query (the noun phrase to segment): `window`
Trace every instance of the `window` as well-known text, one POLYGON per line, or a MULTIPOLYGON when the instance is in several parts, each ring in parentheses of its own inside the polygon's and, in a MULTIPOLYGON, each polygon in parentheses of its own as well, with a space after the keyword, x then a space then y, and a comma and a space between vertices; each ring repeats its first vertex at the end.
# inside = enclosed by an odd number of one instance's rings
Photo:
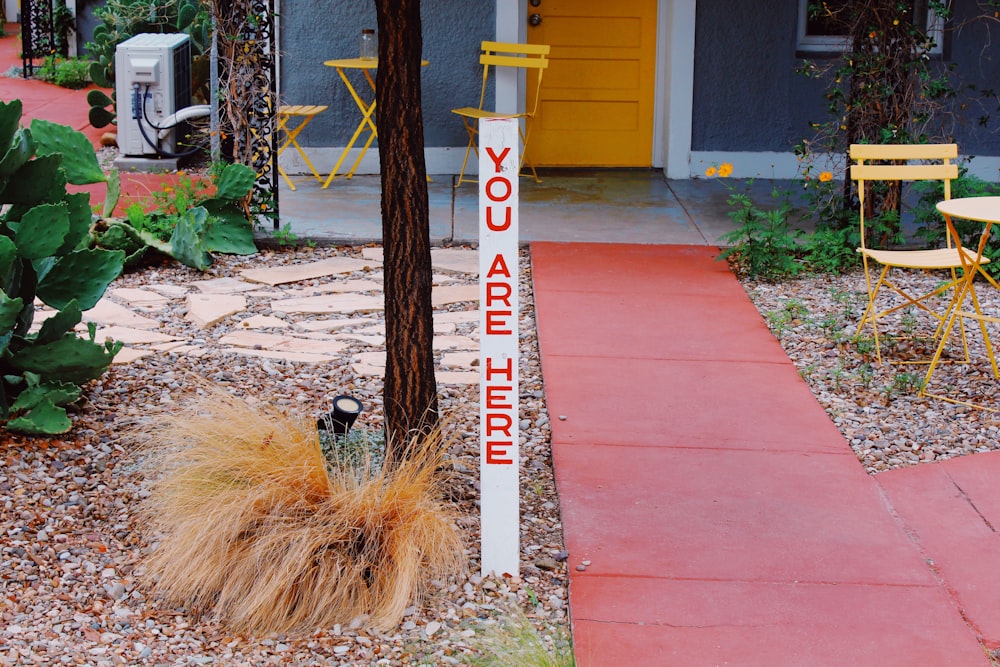
MULTIPOLYGON (((831 18, 830 14, 809 17, 809 5, 819 0, 799 0, 797 47, 800 52, 839 53, 847 50, 850 46, 847 35, 843 31, 843 26, 831 18)), ((938 54, 942 53, 943 21, 929 10, 927 31, 929 35, 936 43, 929 53, 938 54)), ((850 4, 853 0, 824 0, 823 4, 829 8, 831 14, 850 4)))

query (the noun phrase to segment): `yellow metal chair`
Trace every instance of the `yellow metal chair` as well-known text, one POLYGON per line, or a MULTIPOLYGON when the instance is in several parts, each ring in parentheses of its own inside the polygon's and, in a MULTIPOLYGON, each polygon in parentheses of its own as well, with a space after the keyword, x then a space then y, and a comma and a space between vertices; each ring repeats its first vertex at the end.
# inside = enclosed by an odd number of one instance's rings
MULTIPOLYGON (((938 322, 934 339, 941 337, 950 305, 941 312, 931 306, 928 301, 950 290, 955 291, 961 280, 956 271, 970 264, 977 252, 963 247, 955 247, 947 234, 947 247, 928 250, 885 250, 868 247, 866 236, 866 202, 870 181, 910 181, 939 180, 943 182, 945 200, 951 198, 951 180, 958 177, 958 166, 951 161, 958 156, 957 144, 885 145, 855 144, 850 146, 850 178, 856 181, 860 206, 860 246, 856 249, 862 256, 868 292, 868 305, 856 331, 859 336, 867 324, 872 327, 877 360, 882 362, 878 320, 907 307, 916 307, 934 317, 938 322), (913 295, 891 277, 893 269, 922 271, 948 270, 952 277, 927 293, 913 295), (877 300, 884 287, 903 300, 880 310, 877 300), (871 262, 882 268, 873 283, 870 267, 871 262), (964 262, 959 253, 965 253, 964 262)), ((970 357, 964 326, 960 325, 966 363, 970 357)), ((931 363, 928 358, 907 363, 931 363)), ((973 290, 972 296, 978 310, 978 301, 973 290)), ((952 303, 957 294, 951 296, 952 303)))
MULTIPOLYGON (((491 118, 511 118, 524 119, 523 129, 519 128, 522 145, 522 150, 519 168, 523 167, 531 128, 531 122, 536 114, 543 71, 548 65, 548 55, 550 51, 549 45, 537 45, 483 41, 480 62, 483 66, 482 88, 478 107, 464 107, 451 110, 462 118, 468 137, 468 144, 456 187, 465 182, 477 182, 477 180, 464 177, 470 154, 474 152, 478 156, 477 138, 479 120, 491 118), (497 67, 511 67, 526 70, 533 70, 537 73, 536 82, 535 102, 532 108, 521 113, 508 113, 485 110, 484 107, 491 66, 495 71, 497 67)), ((533 165, 528 163, 535 181, 540 182, 533 165)))
MULTIPOLYGON (((294 146, 308 167, 319 182, 324 181, 313 165, 297 140, 298 135, 316 115, 328 109, 328 105, 283 105, 279 107, 277 118, 277 128, 284 133, 284 138, 277 151, 279 156, 290 146, 294 146), (289 127, 288 123, 294 118, 298 118, 300 122, 294 127, 289 127)), ((279 165, 278 171, 293 191, 297 189, 283 168, 279 165)))

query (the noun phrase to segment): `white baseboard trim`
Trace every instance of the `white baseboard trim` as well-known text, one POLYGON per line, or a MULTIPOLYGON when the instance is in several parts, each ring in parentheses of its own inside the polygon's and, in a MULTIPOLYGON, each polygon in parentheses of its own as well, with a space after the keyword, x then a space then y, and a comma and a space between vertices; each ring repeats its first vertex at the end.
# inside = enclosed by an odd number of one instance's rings
MULTIPOLYGON (((425 163, 428 174, 459 174, 466 147, 434 147, 425 150, 425 163)), ((304 147, 306 154, 325 180, 343 152, 343 147, 304 147)), ((307 174, 308 169, 303 160, 293 146, 281 154, 280 163, 283 169, 290 174, 307 174)), ((378 151, 373 146, 363 157, 355 173, 361 175, 379 174, 380 170, 378 151)), ((357 148, 353 148, 338 169, 338 175, 348 172, 361 151, 357 148)), ((478 164, 474 153, 469 158, 468 173, 477 173, 478 164)))
MULTIPOLYGON (((793 153, 705 151, 692 153, 690 163, 690 178, 703 178, 707 169, 724 163, 731 164, 733 168, 731 178, 756 178, 785 180, 802 178, 804 166, 793 153)), ((1000 156, 960 156, 969 173, 990 182, 1000 182, 1000 156)), ((814 179, 823 171, 831 171, 839 180, 844 174, 845 159, 843 155, 820 155, 811 168, 811 175, 814 179)))
MULTIPOLYGON (((733 165, 732 178, 756 178, 788 180, 802 178, 803 165, 793 153, 760 152, 699 151, 691 152, 689 178, 704 178, 707 168, 727 163, 733 165)), ((425 149, 427 174, 459 174, 465 153, 464 147, 437 147, 425 149)), ((991 182, 1000 182, 1000 156, 976 156, 964 160, 970 174, 991 182)), ((306 154, 325 179, 343 152, 343 147, 305 147, 306 154)), ((810 172, 815 178, 823 171, 831 171, 838 179, 844 174, 844 156, 829 156, 819 157, 810 172)), ((282 154, 280 163, 288 174, 308 174, 306 165, 293 146, 282 154)), ((360 174, 379 174, 378 151, 373 147, 364 156, 355 173, 360 174)), ((356 159, 361 149, 354 148, 343 161, 337 174, 347 173, 356 159)), ((470 155, 467 173, 476 174, 478 167, 477 157, 470 155)))

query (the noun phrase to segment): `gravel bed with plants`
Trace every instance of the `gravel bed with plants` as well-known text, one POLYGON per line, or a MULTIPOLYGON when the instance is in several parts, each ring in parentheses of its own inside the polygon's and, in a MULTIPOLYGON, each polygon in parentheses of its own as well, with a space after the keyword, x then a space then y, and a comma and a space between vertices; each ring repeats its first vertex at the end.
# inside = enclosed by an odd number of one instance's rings
MULTIPOLYGON (((899 363, 927 360, 934 356, 934 319, 911 308, 880 321, 882 364, 878 363, 870 328, 856 332, 868 301, 864 273, 857 271, 839 275, 814 275, 775 282, 744 281, 749 296, 815 396, 844 435, 866 470, 872 473, 993 450, 1000 450, 1000 420, 997 413, 919 395, 928 369, 927 363, 899 363)), ((966 323, 970 363, 956 363, 965 359, 957 324, 949 338, 942 363, 937 366, 926 391, 998 409, 996 386, 981 332, 975 320, 966 323)), ((917 294, 933 291, 948 274, 910 274, 898 281, 917 294)), ((1000 295, 984 281, 976 281, 977 291, 984 313, 1000 313, 1000 295)), ((938 312, 945 312, 950 292, 931 301, 938 312)), ((1000 328, 992 324, 986 326, 994 345, 1000 342, 1000 328)))
MULTIPOLYGON (((365 349, 360 342, 344 351, 339 362, 319 365, 218 353, 211 348, 241 317, 230 318, 208 330, 198 329, 184 318, 183 303, 144 314, 159 320, 162 332, 196 342, 209 350, 201 357, 163 353, 111 368, 104 377, 85 386, 85 403, 73 414, 74 429, 64 436, 28 438, 5 433, 0 472, 0 589, 0 665, 441 665, 518 663, 517 650, 568 653, 567 579, 558 504, 551 465, 550 440, 535 333, 530 264, 523 253, 521 277, 521 456, 522 569, 520 578, 481 578, 478 573, 478 385, 438 385, 446 448, 443 468, 449 473, 448 502, 455 506, 468 572, 429 583, 425 596, 405 610, 402 622, 390 629, 374 630, 363 615, 306 631, 252 635, 236 633, 211 612, 170 605, 152 592, 145 564, 156 539, 140 520, 157 473, 132 429, 175 411, 210 386, 311 419, 326 411, 331 396, 345 392, 362 400, 366 408, 354 428, 377 431, 381 424, 381 378, 354 374, 351 359, 365 349), (518 638, 514 648, 496 643, 503 636, 518 638)), ((316 261, 334 255, 360 256, 360 248, 269 249, 251 257, 220 256, 205 274, 171 262, 124 275, 111 286, 137 288, 158 284, 180 285, 208 278, 236 277, 242 269, 316 261)), ((250 297, 245 315, 271 315, 270 299, 250 297)), ((327 280, 379 279, 376 272, 333 277, 327 280)), ((273 289, 302 290, 301 282, 273 289)))

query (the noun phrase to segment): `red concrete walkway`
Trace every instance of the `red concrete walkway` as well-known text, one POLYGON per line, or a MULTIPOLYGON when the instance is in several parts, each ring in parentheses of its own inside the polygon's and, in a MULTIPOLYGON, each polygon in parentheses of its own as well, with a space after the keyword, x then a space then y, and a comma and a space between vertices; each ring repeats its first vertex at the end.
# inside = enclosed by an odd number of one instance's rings
POLYGON ((984 647, 1000 647, 1000 541, 993 527, 1000 526, 1000 453, 868 476, 794 368, 715 249, 702 247, 537 243, 531 247, 539 335, 547 402, 553 425, 553 453, 570 565, 570 603, 577 663, 582 667, 737 665, 754 666, 943 666, 990 665, 984 647))

